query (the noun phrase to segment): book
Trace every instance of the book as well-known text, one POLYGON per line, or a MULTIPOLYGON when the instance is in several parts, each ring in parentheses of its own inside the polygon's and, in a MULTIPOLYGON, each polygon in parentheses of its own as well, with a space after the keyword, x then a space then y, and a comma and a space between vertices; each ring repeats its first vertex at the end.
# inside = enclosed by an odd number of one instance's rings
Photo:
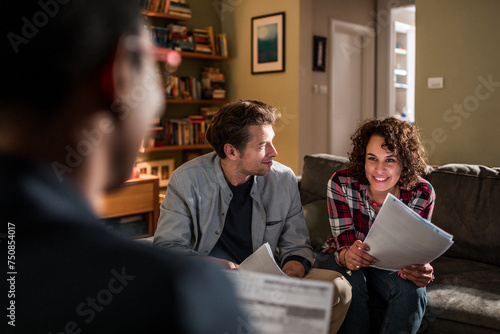
POLYGON ((389 192, 369 232, 364 241, 371 249, 367 253, 379 260, 372 267, 388 270, 399 270, 407 266, 414 264, 423 264, 431 262, 443 254, 453 243, 453 236, 419 215, 389 192))

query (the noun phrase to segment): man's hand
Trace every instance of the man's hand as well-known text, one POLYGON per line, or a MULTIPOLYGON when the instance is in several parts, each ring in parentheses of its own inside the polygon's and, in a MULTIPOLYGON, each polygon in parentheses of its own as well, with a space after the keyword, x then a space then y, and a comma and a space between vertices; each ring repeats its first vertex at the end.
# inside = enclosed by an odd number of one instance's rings
POLYGON ((238 265, 232 262, 227 260, 209 256, 207 258, 217 263, 226 269, 237 269, 238 267, 238 265))
POLYGON ((434 277, 433 272, 433 268, 428 262, 427 264, 421 265, 415 264, 408 267, 403 268, 402 271, 406 278, 412 282, 419 287, 425 287, 431 282, 434 277))
POLYGON ((298 261, 292 260, 285 263, 287 264, 284 265, 282 270, 287 276, 300 278, 304 277, 305 273, 305 269, 301 263, 298 261))

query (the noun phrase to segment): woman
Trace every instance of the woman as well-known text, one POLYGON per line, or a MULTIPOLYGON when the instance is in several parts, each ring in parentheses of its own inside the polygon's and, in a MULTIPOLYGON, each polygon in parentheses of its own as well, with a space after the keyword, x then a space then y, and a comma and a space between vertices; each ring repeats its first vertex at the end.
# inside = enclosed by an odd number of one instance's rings
POLYGON ((435 198, 435 194, 431 184, 419 176, 424 171, 426 166, 423 147, 420 140, 418 130, 411 124, 392 118, 381 120, 371 120, 361 125, 352 136, 353 148, 349 155, 350 163, 349 168, 333 174, 328 184, 328 208, 332 235, 317 258, 315 266, 342 272, 352 286, 352 302, 340 332, 349 333, 370 333, 370 325, 368 302, 368 290, 373 291, 387 302, 387 311, 382 327, 382 332, 393 333, 416 333, 420 325, 426 307, 426 287, 434 280, 433 267, 429 264, 415 264, 398 271, 390 271, 373 268, 369 266, 376 263, 376 259, 368 254, 369 248, 363 241, 368 233, 388 193, 394 195, 425 219, 431 219, 435 198))

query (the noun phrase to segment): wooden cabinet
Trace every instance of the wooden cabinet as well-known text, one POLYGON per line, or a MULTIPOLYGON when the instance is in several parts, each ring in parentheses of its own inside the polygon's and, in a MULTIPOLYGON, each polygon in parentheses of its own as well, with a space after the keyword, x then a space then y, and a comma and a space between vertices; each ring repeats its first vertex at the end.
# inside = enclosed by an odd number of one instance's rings
POLYGON ((102 218, 107 227, 127 236, 138 238, 152 236, 156 228, 159 215, 159 180, 157 176, 141 175, 141 177, 129 180, 116 190, 106 193, 97 203, 100 218, 102 218))

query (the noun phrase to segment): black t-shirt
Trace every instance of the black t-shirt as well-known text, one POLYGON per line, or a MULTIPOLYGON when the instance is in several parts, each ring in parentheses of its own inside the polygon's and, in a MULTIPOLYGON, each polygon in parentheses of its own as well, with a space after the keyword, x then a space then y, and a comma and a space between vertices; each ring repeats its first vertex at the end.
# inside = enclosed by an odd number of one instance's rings
POLYGON ((228 183, 233 195, 226 216, 224 228, 220 237, 217 243, 211 251, 210 256, 225 259, 233 262, 239 264, 253 253, 251 227, 253 198, 249 195, 254 181, 254 177, 252 177, 244 184, 236 187, 228 183))

